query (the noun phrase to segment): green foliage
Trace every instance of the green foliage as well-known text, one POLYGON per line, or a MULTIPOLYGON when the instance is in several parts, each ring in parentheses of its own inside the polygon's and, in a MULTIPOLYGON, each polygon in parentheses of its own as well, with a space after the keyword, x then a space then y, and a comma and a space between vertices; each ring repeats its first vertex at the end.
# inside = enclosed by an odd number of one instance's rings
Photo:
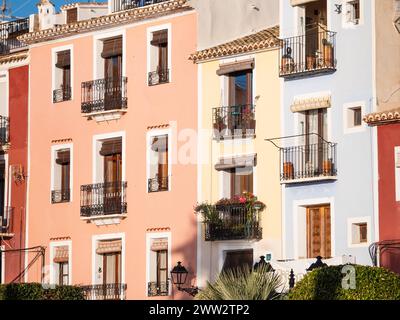
POLYGON ((342 280, 345 275, 342 272, 343 265, 340 266, 330 266, 316 269, 309 273, 301 280, 294 287, 289 294, 289 300, 400 300, 400 276, 383 268, 356 265, 352 265, 355 267, 356 289, 347 289, 342 288, 342 280))
POLYGON ((80 287, 72 286, 57 286, 54 288, 44 289, 41 283, 9 283, 11 284, 0 285, 0 300, 83 300, 84 298, 82 289, 80 287))
POLYGON ((236 270, 229 270, 221 273, 213 284, 208 282, 206 288, 198 293, 194 299, 201 300, 271 300, 280 298, 280 294, 276 293, 281 284, 280 276, 272 272, 268 272, 267 266, 260 266, 257 271, 253 271, 248 267, 240 268, 236 270))
POLYGON ((218 225, 222 224, 222 221, 219 216, 219 213, 215 206, 207 203, 203 203, 198 205, 195 207, 195 212, 201 214, 203 218, 203 223, 208 223, 216 225, 218 225))

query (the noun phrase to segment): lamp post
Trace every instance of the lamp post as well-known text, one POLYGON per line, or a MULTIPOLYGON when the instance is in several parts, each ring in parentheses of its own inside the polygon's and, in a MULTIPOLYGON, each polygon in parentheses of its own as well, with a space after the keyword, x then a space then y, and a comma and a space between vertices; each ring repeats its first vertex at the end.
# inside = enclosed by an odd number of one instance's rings
POLYGON ((172 283, 176 286, 179 291, 182 291, 187 293, 191 295, 191 296, 195 296, 198 292, 199 291, 198 287, 182 287, 186 282, 188 274, 188 270, 184 267, 180 261, 178 261, 177 265, 172 269, 171 274, 172 283))

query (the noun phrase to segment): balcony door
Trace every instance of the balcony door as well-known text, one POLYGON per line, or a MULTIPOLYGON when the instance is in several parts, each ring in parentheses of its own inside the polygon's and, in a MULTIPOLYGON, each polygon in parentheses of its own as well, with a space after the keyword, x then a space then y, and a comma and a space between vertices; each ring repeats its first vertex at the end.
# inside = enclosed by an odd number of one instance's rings
POLYGON ((330 205, 320 205, 318 206, 312 206, 306 208, 306 224, 307 228, 306 232, 307 236, 307 258, 315 258, 318 256, 325 258, 331 258, 331 222, 330 205))
POLYGON ((119 298, 121 289, 118 284, 121 283, 121 252, 115 252, 111 253, 103 254, 103 290, 102 294, 105 299, 112 299, 119 298), (108 288, 109 285, 113 285, 112 286, 108 288))
POLYGON ((242 168, 238 167, 230 170, 230 189, 231 193, 230 195, 232 199, 235 196, 241 195, 245 192, 248 192, 253 193, 253 167, 246 167, 242 168))
MULTIPOLYGON (((4 228, 7 224, 7 220, 6 222, 7 217, 4 206, 5 206, 5 162, 4 160, 0 160, 0 217, 2 217, 2 224, 0 224, 0 231, 1 233, 4 225, 4 228)), ((1 254, 0 257, 1 259, 1 254)))

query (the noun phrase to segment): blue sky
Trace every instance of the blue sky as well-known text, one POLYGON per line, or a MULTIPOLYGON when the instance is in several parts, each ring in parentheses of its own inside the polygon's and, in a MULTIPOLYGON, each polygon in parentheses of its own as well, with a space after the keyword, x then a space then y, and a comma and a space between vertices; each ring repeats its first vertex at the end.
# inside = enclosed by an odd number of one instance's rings
MULTIPOLYGON (((12 12, 11 12, 13 16, 25 17, 33 13, 37 13, 37 11, 36 4, 40 1, 38 0, 7 0, 8 5, 12 7, 12 12)), ((87 2, 87 0, 52 0, 58 10, 61 5, 62 5, 73 2, 87 2)), ((101 2, 103 1, 98 1, 101 2)))

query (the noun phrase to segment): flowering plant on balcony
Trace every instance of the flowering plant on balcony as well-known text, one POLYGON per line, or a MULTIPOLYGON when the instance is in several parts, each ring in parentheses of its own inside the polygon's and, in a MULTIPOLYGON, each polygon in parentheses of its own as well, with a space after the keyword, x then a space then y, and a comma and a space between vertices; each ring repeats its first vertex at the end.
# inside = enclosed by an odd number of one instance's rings
POLYGON ((266 205, 262 202, 258 200, 256 196, 252 193, 248 192, 245 192, 241 194, 243 195, 237 195, 232 198, 223 198, 216 202, 215 204, 216 206, 231 205, 246 205, 250 210, 250 208, 255 209, 259 211, 263 211, 265 209, 266 205))

